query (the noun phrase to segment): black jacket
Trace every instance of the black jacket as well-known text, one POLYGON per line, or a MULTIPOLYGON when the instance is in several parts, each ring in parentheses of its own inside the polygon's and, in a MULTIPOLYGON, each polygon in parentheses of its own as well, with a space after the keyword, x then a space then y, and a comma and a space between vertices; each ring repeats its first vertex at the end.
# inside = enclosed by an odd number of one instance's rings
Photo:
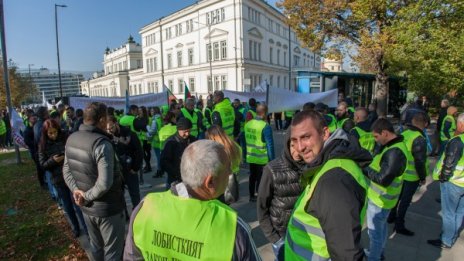
POLYGON ((24 141, 28 147, 29 151, 30 151, 31 155, 35 155, 36 151, 36 148, 34 144, 34 133, 33 126, 30 126, 29 123, 23 133, 24 141))
POLYGON ((49 171, 52 175, 52 183, 56 186, 65 186, 62 169, 64 161, 58 163, 54 161, 53 156, 58 155, 64 155, 65 149, 65 142, 61 139, 54 141, 48 140, 43 151, 39 147, 38 157, 40 165, 44 171, 49 171))
MULTIPOLYGON (((335 168, 328 171, 320 178, 314 191, 311 199, 306 207, 306 212, 310 214, 318 219, 324 232, 331 260, 362 260, 364 256, 364 252, 361 243, 361 237, 362 225, 359 214, 365 204, 367 193, 365 189, 361 187, 351 175, 341 168, 335 168)), ((302 179, 311 179, 318 170, 330 159, 350 159, 354 161, 362 168, 371 162, 372 157, 366 150, 362 150, 350 143, 346 133, 342 130, 336 130, 325 143, 323 148, 318 157, 308 164, 303 172, 302 179)))
POLYGON ((444 107, 446 108, 441 107, 439 111, 439 115, 437 121, 436 129, 438 133, 440 132, 442 123, 444 118, 447 116, 447 111, 448 107, 444 107))
POLYGON ((303 164, 300 162, 295 162, 290 153, 290 132, 288 132, 286 138, 286 145, 281 156, 270 162, 264 167, 259 189, 257 200, 257 213, 260 226, 268 240, 273 243, 284 237, 287 229, 287 224, 291 216, 293 208, 302 191, 300 184, 300 175, 303 164))
POLYGON ((393 181, 397 177, 402 175, 406 167, 407 161, 406 157, 402 151, 398 148, 393 148, 389 149, 390 146, 403 141, 403 136, 399 135, 398 137, 390 141, 381 148, 380 153, 384 150, 388 149, 382 156, 380 163, 380 171, 378 172, 369 167, 364 168, 364 174, 372 181, 384 187, 388 187, 393 181))
POLYGON ((407 125, 408 129, 413 131, 420 132, 422 136, 417 137, 413 142, 411 152, 414 159, 415 167, 417 173, 421 181, 425 180, 427 173, 426 168, 427 168, 426 164, 427 158, 427 143, 422 130, 412 125, 407 125))
POLYGON ((136 134, 128 127, 120 126, 119 134, 115 135, 117 137, 130 137, 130 141, 128 145, 119 142, 117 143, 113 142, 116 154, 118 158, 122 168, 123 172, 125 173, 130 170, 136 171, 136 172, 140 170, 143 164, 143 158, 144 154, 142 146, 136 134))
POLYGON ((167 172, 170 177, 174 177, 177 181, 181 181, 181 177, 180 168, 181 158, 184 151, 190 143, 196 141, 195 137, 191 136, 187 139, 181 138, 176 132, 176 134, 168 138, 165 145, 164 149, 162 150, 160 158, 161 162, 161 168, 167 172))
POLYGON ((463 153, 464 145, 459 136, 450 140, 447 144, 446 148, 444 152, 445 153, 444 157, 443 164, 439 177, 439 180, 442 182, 448 181, 453 175, 453 173, 457 165, 457 164, 463 155, 463 153))

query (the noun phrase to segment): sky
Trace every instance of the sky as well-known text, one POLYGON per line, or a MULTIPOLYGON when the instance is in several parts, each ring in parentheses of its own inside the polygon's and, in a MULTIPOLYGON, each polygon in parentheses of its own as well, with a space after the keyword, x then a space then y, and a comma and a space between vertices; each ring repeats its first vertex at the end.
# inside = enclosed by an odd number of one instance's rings
MULTIPOLYGON (((57 70, 56 42, 55 31, 55 4, 68 6, 64 8, 58 8, 58 26, 60 55, 61 71, 75 71, 90 72, 102 70, 102 65, 104 50, 108 47, 112 49, 120 46, 125 43, 131 34, 139 44, 140 40, 139 30, 144 26, 160 18, 196 2, 193 0, 61 0, 3 0, 4 8, 7 55, 8 59, 12 59, 20 69, 26 69, 30 63, 32 69, 38 69, 42 67, 57 70)), ((268 3, 274 5, 279 0, 269 0, 268 3)))

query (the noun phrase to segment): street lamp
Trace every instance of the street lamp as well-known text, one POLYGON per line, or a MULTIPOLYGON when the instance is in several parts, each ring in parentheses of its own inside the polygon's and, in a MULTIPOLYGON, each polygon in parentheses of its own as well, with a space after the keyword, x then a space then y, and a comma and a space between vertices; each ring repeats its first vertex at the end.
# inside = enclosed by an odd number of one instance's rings
POLYGON ((68 6, 64 5, 61 5, 55 4, 55 22, 56 40, 57 53, 58 67, 59 84, 60 96, 61 101, 63 97, 62 84, 61 73, 60 62, 59 49, 58 30, 57 10, 58 7, 62 7, 64 8, 68 6))
MULTIPOLYGON (((209 67, 210 73, 211 89, 214 90, 213 85, 212 65, 213 53, 213 47, 211 43, 211 24, 204 24, 197 21, 193 21, 196 23, 200 25, 207 26, 208 28, 208 29, 209 47, 207 57, 209 56, 209 67)), ((209 93, 209 90, 208 91, 209 93)))
POLYGON ((28 64, 29 74, 29 78, 30 90, 31 102, 35 101, 34 100, 33 98, 32 87, 33 83, 32 85, 31 72, 31 66, 34 66, 34 64, 28 64))

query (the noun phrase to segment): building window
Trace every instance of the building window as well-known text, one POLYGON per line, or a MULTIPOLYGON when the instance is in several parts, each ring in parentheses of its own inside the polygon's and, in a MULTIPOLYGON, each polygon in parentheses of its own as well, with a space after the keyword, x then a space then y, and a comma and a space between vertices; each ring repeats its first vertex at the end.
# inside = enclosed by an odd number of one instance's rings
POLYGON ((284 50, 284 66, 287 66, 287 54, 284 50))
POLYGON ((183 93, 184 91, 184 83, 183 79, 178 79, 178 93, 183 93))
POLYGON ((159 92, 159 85, 158 81, 155 81, 154 86, 156 94, 157 93, 159 92))
POLYGON ((177 66, 180 67, 182 66, 182 51, 178 51, 177 54, 177 66))
POLYGON ((261 43, 258 43, 258 60, 261 61, 261 43))
POLYGON ((124 68, 122 69, 127 70, 127 61, 124 61, 123 64, 123 65, 124 68))
POLYGON ((142 68, 142 60, 137 60, 137 68, 142 68))
POLYGON ((277 49, 277 65, 280 65, 280 49, 277 49))
POLYGON ((188 49, 188 63, 189 65, 193 65, 193 61, 194 57, 193 54, 194 50, 195 49, 192 48, 188 49))
POLYGON ((227 88, 227 75, 222 75, 221 78, 221 88, 222 90, 226 90, 227 88))
POLYGON ((299 66, 299 63, 300 57, 296 55, 294 55, 294 66, 299 66))
POLYGON ((221 41, 221 59, 227 59, 227 42, 225 41, 221 41))
POLYGON ((270 86, 274 86, 273 79, 274 79, 273 75, 270 75, 270 83, 269 81, 270 86))
POLYGON ((270 63, 273 64, 273 49, 271 46, 269 50, 270 63))
POLYGON ((190 92, 195 92, 195 78, 189 78, 189 88, 190 92))
POLYGON ((215 90, 219 90, 220 88, 220 76, 214 76, 214 86, 215 90))
POLYGON ((147 59, 146 62, 146 72, 150 72, 150 59, 147 59))
POLYGON ((284 83, 284 85, 283 83, 285 90, 287 87, 287 78, 288 77, 284 76, 284 81, 283 79, 284 83))
POLYGON ((171 69, 172 67, 172 54, 168 54, 167 57, 168 69, 171 69))
POLYGON ((173 91, 173 86, 174 88, 173 84, 173 80, 168 80, 168 86, 170 91, 173 91))
POLYGON ((279 76, 277 76, 277 87, 279 87, 280 89, 281 85, 281 81, 280 83, 281 77, 279 76))
POLYGON ((154 60, 154 71, 157 71, 158 70, 157 65, 158 60, 156 56, 153 60, 154 60))
POLYGON ((142 94, 142 88, 141 84, 139 84, 138 89, 138 94, 142 94))
POLYGON ((253 44, 254 46, 253 50, 254 48, 254 58, 253 56, 254 60, 257 60, 258 59, 257 54, 257 42, 254 42, 253 44))
POLYGON ((212 60, 212 51, 211 44, 207 44, 207 60, 208 62, 212 60))
POLYGON ((208 91, 209 93, 213 92, 212 81, 212 80, 211 76, 207 76, 207 83, 208 91))
POLYGON ((253 43, 250 39, 249 44, 249 59, 252 60, 253 60, 253 43))
POLYGON ((208 25, 215 24, 222 22, 225 20, 225 12, 224 8, 220 8, 206 13, 206 22, 208 25))
POLYGON ((214 60, 219 60, 219 44, 220 43, 216 42, 214 44, 213 42, 214 52, 214 60))

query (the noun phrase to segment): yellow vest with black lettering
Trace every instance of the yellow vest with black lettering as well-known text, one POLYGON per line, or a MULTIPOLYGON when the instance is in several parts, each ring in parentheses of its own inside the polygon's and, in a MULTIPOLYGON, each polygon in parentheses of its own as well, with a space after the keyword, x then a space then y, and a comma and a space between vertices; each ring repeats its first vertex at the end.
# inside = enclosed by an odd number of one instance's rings
POLYGON ((359 136, 359 143, 361 147, 367 150, 372 154, 374 150, 375 144, 375 140, 373 135, 372 132, 369 132, 365 131, 359 127, 356 126, 354 129, 358 134, 359 136))
POLYGON ((4 119, 0 119, 0 135, 2 135, 6 134, 7 131, 6 126, 4 119))
MULTIPOLYGON (((337 168, 341 168, 352 176, 361 187, 367 190, 368 186, 368 182, 364 176, 359 166, 353 160, 345 159, 331 159, 325 163, 319 171, 315 175, 310 184, 306 188, 296 203, 294 211, 288 224, 287 233, 285 239, 285 260, 299 261, 308 260, 330 260, 325 234, 317 218, 306 212, 306 208, 309 203, 320 178, 331 169, 337 168)), ((365 199, 365 203, 360 213, 360 224, 363 224, 367 203, 367 199, 365 199)))
MULTIPOLYGON (((460 187, 464 187, 464 154, 463 154, 457 163, 457 164, 453 172, 453 176, 448 181, 460 187)), ((437 163, 433 173, 433 179, 435 180, 439 180, 439 176, 442 170, 443 162, 444 158, 446 154, 446 150, 445 152, 443 152, 438 162, 437 163)), ((464 144, 464 134, 461 134, 457 136, 451 139, 460 139, 464 144)))
POLYGON ((142 207, 137 214, 133 223, 133 238, 135 244, 142 254, 145 260, 232 260, 235 241, 237 221, 237 214, 234 210, 217 200, 203 201, 191 198, 185 198, 173 195, 171 191, 157 193, 151 193, 146 196, 142 207))
MULTIPOLYGON (((386 209, 392 209, 396 204, 400 195, 402 187, 403 182, 403 178, 405 171, 399 176, 395 177, 390 185, 386 188, 372 181, 370 183, 368 191, 368 198, 376 205, 381 208, 386 209)), ((391 149, 396 148, 400 149, 406 157, 406 162, 413 161, 412 156, 407 150, 406 145, 402 142, 398 142, 384 149, 381 153, 375 156, 369 167, 378 172, 380 172, 380 164, 382 157, 385 153, 391 149)))
POLYGON ((190 135, 197 137, 198 135, 198 116, 196 112, 194 110, 193 112, 193 116, 184 108, 182 108, 181 111, 182 115, 192 123, 192 127, 190 131, 190 135))
POLYGON ((334 115, 333 115, 329 113, 325 115, 332 119, 331 120, 330 124, 329 122, 328 124, 329 132, 331 133, 335 132, 335 131, 337 128, 337 121, 334 115))
POLYGON ((159 135, 160 131, 163 126, 162 122, 161 117, 159 114, 158 117, 154 116, 153 116, 156 123, 157 131, 153 136, 152 141, 151 143, 153 148, 160 149, 161 147, 160 139, 159 135))
POLYGON ((456 122, 453 116, 449 115, 447 115, 443 120, 441 125, 440 132, 440 139, 441 141, 445 141, 449 140, 448 136, 447 138, 444 132, 445 123, 446 121, 450 121, 451 122, 451 126, 449 129, 449 136, 452 138, 454 135, 455 130, 456 132, 456 122))
MULTIPOLYGON (((404 142, 409 153, 413 152, 412 151, 413 143, 415 139, 419 137, 423 137, 422 133, 418 131, 415 131, 408 129, 404 131, 403 131, 402 135, 404 138, 404 142)), ((416 170, 414 158, 412 156, 412 161, 408 160, 407 165, 405 172, 403 176, 403 180, 414 182, 419 180, 419 177, 416 170)), ((427 172, 429 164, 428 159, 427 159, 425 165, 426 163, 426 172, 427 172)))
POLYGON ((163 150, 167 139, 173 135, 176 134, 177 130, 177 127, 171 123, 169 123, 161 128, 159 131, 159 137, 160 145, 160 149, 163 150))
POLYGON ((269 161, 267 152, 267 148, 266 143, 262 141, 262 133, 267 124, 266 121, 253 119, 246 123, 244 129, 245 129, 246 151, 246 159, 247 163, 251 163, 265 165, 269 161))
POLYGON ((235 113, 233 108, 230 102, 231 101, 227 99, 223 99, 223 100, 215 105, 213 112, 218 112, 220 116, 222 123, 222 128, 229 137, 233 139, 233 133, 235 117, 235 113))

